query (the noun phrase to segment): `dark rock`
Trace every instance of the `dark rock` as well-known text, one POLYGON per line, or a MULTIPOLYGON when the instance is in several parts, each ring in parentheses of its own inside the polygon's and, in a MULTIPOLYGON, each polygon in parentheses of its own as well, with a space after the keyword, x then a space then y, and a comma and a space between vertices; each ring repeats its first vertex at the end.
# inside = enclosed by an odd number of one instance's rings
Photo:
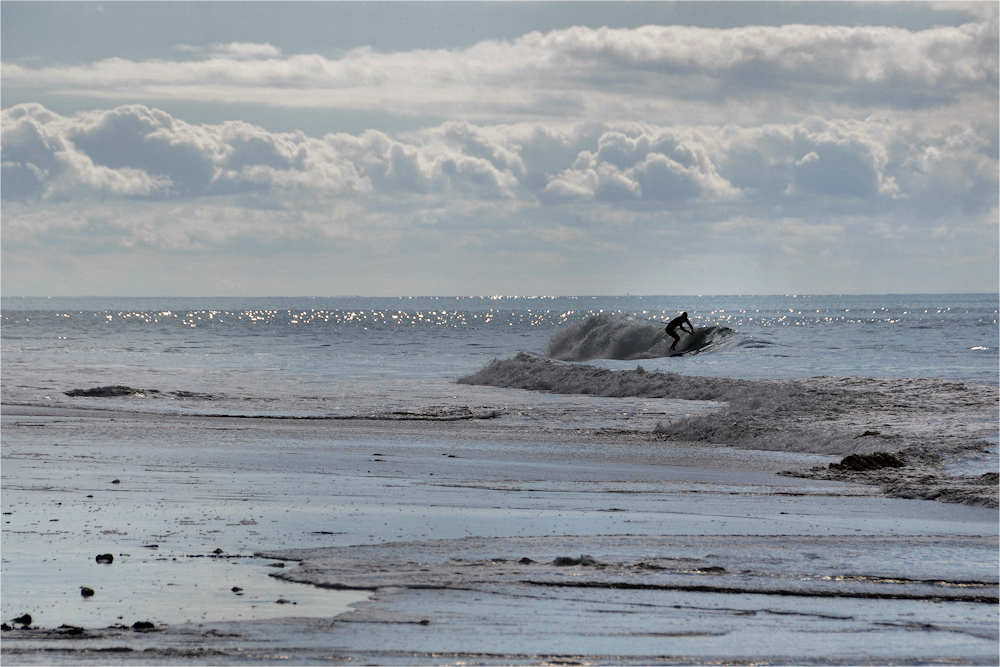
POLYGON ((225 553, 224 552, 221 548, 220 548, 218 548, 211 553, 218 555, 225 553))
POLYGON ((600 564, 593 558, 587 555, 583 555, 579 558, 567 557, 557 557, 552 563, 552 565, 563 567, 568 566, 575 566, 579 565, 588 566, 596 566, 600 564))
POLYGON ((274 562, 276 563, 271 563, 266 566, 277 568, 284 568, 286 565, 282 562, 274 562))
POLYGON ((288 600, 283 598, 278 598, 280 599, 276 600, 276 604, 289 604, 292 602, 288 600))
POLYGON ((100 564, 112 564, 114 559, 112 554, 108 553, 109 554, 101 554, 96 557, 96 562, 100 564))
POLYGON ((830 463, 828 468, 836 470, 859 471, 865 471, 876 470, 884 468, 899 468, 905 466, 905 458, 901 455, 896 455, 885 452, 875 452, 871 454, 853 454, 846 457, 839 463, 830 463))
POLYGON ((57 631, 59 631, 63 634, 71 636, 82 636, 84 633, 84 629, 81 627, 68 625, 64 625, 58 626, 57 631))
POLYGON ((119 479, 115 479, 110 483, 115 484, 119 484, 121 483, 119 479))
POLYGON ((30 614, 25 614, 15 619, 14 618, 12 622, 20 624, 26 626, 30 625, 32 621, 32 618, 30 614))
POLYGON ((232 590, 232 592, 237 593, 237 594, 242 593, 243 589, 239 587, 234 587, 230 590, 232 590))
POLYGON ((719 566, 706 566, 708 567, 699 568, 694 571, 701 573, 720 574, 726 572, 726 568, 719 566))
POLYGON ((155 627, 153 623, 149 622, 140 621, 133 624, 132 629, 138 631, 146 631, 153 630, 155 627))
POLYGON ((86 598, 92 597, 95 593, 93 589, 83 586, 80 590, 82 596, 86 598))
POLYGON ((536 563, 537 562, 527 557, 525 557, 517 561, 521 564, 525 564, 524 565, 536 563))
POLYGON ((0 631, 8 631, 13 630, 12 626, 8 625, 7 623, 4 623, 0 624, 0 631))

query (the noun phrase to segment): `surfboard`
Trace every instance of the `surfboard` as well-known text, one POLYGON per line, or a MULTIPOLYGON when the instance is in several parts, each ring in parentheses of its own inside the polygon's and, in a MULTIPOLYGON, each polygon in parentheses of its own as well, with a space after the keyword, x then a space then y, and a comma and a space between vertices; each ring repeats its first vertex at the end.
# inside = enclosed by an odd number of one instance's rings
POLYGON ((670 352, 670 356, 682 356, 688 354, 695 354, 708 344, 705 340, 710 330, 709 326, 702 328, 694 328, 694 334, 684 331, 680 332, 681 336, 676 348, 670 352))

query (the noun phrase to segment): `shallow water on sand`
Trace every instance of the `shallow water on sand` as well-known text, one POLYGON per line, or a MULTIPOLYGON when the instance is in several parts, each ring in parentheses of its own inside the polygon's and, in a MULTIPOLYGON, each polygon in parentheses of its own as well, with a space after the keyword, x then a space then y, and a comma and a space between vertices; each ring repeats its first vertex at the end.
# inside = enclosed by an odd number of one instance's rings
POLYGON ((292 616, 330 618, 349 611, 351 604, 369 598, 367 593, 325 590, 291 583, 272 577, 275 562, 245 557, 209 554, 152 555, 144 550, 128 548, 130 553, 115 551, 112 565, 96 564, 93 547, 87 545, 75 550, 60 548, 46 558, 38 559, 36 550, 26 541, 27 550, 4 549, 4 617, 7 621, 30 611, 35 626, 49 628, 67 625, 88 628, 101 628, 147 622, 157 626, 204 622, 243 621, 284 618, 292 616), (80 582, 88 583, 94 592, 93 597, 81 597, 80 582))
POLYGON ((4 477, 4 617, 32 613, 37 630, 5 632, 4 662, 107 662, 108 654, 87 654, 93 647, 133 648, 115 658, 126 662, 203 660, 209 648, 214 662, 317 661, 323 656, 390 664, 436 664, 459 661, 536 662, 548 654, 599 662, 714 662, 724 658, 836 664, 875 660, 947 659, 986 664, 996 660, 996 604, 978 598, 995 599, 996 510, 884 498, 871 487, 774 475, 787 465, 820 465, 836 457, 656 443, 642 433, 506 428, 489 419, 439 423, 236 419, 74 411, 47 417, 23 408, 4 412, 4 477), (554 558, 592 555, 601 566, 553 567, 554 558), (347 591, 268 581, 268 571, 298 581, 347 586, 347 591), (153 634, 106 627, 151 619, 158 628, 153 634), (63 624, 85 627, 85 637, 70 645, 57 628, 63 624), (172 587, 188 600, 179 617, 169 613, 172 587), (817 598, 787 595, 789 587, 830 591, 817 598), (269 568, 275 560, 306 557, 304 567, 269 568), (96 590, 91 606, 78 599, 81 584, 96 590), (111 566, 93 562, 97 553, 114 553, 111 566), (640 584, 633 588, 607 587, 608 582, 640 584), (278 606, 275 595, 297 603, 278 606), (537 563, 514 567, 525 556, 537 563))

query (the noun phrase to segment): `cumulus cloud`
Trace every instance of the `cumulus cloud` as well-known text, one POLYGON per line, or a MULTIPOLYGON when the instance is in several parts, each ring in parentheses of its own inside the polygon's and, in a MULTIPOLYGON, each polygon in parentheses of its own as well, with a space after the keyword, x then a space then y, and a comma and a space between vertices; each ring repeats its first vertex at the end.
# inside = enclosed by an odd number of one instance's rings
POLYGON ((575 27, 452 49, 383 52, 361 47, 333 57, 244 42, 175 46, 174 59, 138 60, 111 57, 97 62, 40 66, 30 59, 2 63, 0 81, 21 100, 60 100, 59 109, 81 100, 111 100, 120 106, 63 115, 36 103, 8 107, 0 117, 4 262, 63 249, 63 257, 116 252, 267 257, 280 249, 291 257, 327 252, 340 259, 342 277, 376 265, 387 271, 423 255, 461 267, 467 276, 544 256, 559 290, 579 293, 575 279, 609 259, 658 269, 665 250, 703 264, 742 263, 749 278, 761 275, 760 257, 774 258, 791 277, 807 273, 820 261, 826 276, 859 275, 874 262, 903 268, 919 258, 971 258, 995 280, 1000 153, 998 94, 998 11, 991 3, 973 3, 968 24, 914 31, 894 27, 797 25, 719 29, 659 25, 625 29, 575 27), (221 103, 237 119, 245 104, 292 109, 284 120, 315 116, 296 109, 332 109, 339 117, 372 117, 383 123, 353 132, 275 131, 241 120, 195 123, 182 109, 205 109, 221 103))
POLYGON ((272 133, 251 124, 235 121, 214 125, 193 125, 155 109, 136 104, 64 117, 32 103, 3 111, 3 137, 4 199, 56 200, 71 197, 195 198, 246 192, 283 196, 348 196, 374 192, 385 196, 432 193, 491 199, 513 197, 527 171, 517 148, 490 136, 490 129, 451 123, 398 140, 374 129, 358 135, 332 134, 317 138, 300 133, 272 133))
POLYGON ((584 197, 611 201, 640 200, 673 203, 695 200, 707 201, 738 198, 741 192, 720 175, 701 138, 690 132, 683 139, 672 129, 633 129, 605 131, 597 141, 597 151, 581 151, 572 167, 551 181, 545 189, 551 194, 566 197, 584 197))
POLYGON ((558 125, 528 124, 479 126, 466 122, 451 122, 394 136, 376 130, 311 137, 301 132, 276 133, 248 123, 192 124, 140 104, 64 117, 34 103, 2 111, 3 199, 9 200, 61 201, 75 199, 193 199, 244 194, 294 207, 332 199, 412 202, 406 198, 420 197, 427 207, 449 207, 449 202, 507 200, 530 206, 589 201, 638 210, 672 209, 695 206, 725 210, 734 206, 795 207, 816 212, 851 205, 861 210, 931 206, 934 211, 983 211, 997 204, 997 131, 975 127, 958 119, 906 124, 874 116, 861 120, 805 119, 797 123, 753 126, 661 126, 631 123, 558 125))
POLYGON ((309 254, 323 248, 355 253, 444 252, 445 247, 485 258, 495 253, 562 253, 573 262, 596 261, 603 254, 644 256, 667 239, 685 238, 685 252, 715 253, 726 244, 773 252, 808 267, 809 259, 860 237, 878 245, 932 241, 971 248, 995 245, 998 182, 997 133, 957 118, 904 123, 877 116, 856 120, 809 118, 789 124, 661 126, 641 123, 476 125, 462 120, 393 135, 375 130, 312 137, 300 132, 273 132, 245 122, 194 125, 155 108, 133 105, 65 116, 31 103, 2 111, 2 180, 4 253, 31 248, 66 248, 72 251, 239 252, 279 247, 309 254))

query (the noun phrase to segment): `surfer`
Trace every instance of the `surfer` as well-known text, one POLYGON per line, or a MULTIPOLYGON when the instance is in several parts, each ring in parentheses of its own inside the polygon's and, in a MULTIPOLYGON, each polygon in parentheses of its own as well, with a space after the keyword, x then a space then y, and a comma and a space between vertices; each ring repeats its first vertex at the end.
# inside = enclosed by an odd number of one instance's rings
POLYGON ((668 335, 673 337, 674 341, 670 349, 673 351, 680 338, 676 331, 679 327, 682 332, 694 334, 694 328, 688 317, 687 312, 682 312, 680 316, 674 318, 667 324, 665 330, 668 335), (690 330, 690 332, 684 328, 685 322, 690 330))

